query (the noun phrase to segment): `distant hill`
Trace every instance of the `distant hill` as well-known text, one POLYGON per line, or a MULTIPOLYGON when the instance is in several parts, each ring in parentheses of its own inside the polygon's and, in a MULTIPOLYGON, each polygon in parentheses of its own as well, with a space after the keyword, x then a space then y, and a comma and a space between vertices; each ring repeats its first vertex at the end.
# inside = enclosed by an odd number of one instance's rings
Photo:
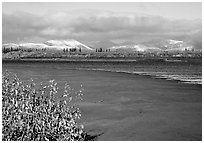
POLYGON ((100 49, 102 48, 101 52, 107 51, 111 51, 126 52, 151 52, 155 53, 166 52, 173 53, 187 51, 200 51, 203 49, 197 49, 193 47, 195 47, 192 42, 178 40, 168 39, 156 39, 146 42, 139 43, 137 44, 133 42, 129 41, 124 42, 119 44, 113 42, 109 40, 105 40, 93 43, 91 43, 93 44, 88 46, 78 41, 71 39, 67 39, 69 40, 50 40, 43 43, 25 43, 17 44, 13 43, 3 44, 3 49, 9 49, 16 50, 14 49, 30 50, 34 49, 35 50, 47 50, 54 51, 52 50, 61 51, 90 51, 95 52, 96 50, 94 49, 100 49))
POLYGON ((79 42, 75 40, 71 39, 72 40, 51 40, 44 43, 45 44, 49 46, 54 46, 58 47, 57 46, 61 47, 65 47, 69 49, 72 48, 80 49, 80 48, 84 50, 93 50, 93 49, 87 46, 86 45, 79 42))
POLYGON ((11 48, 28 49, 38 49, 55 50, 62 50, 67 49, 67 50, 71 49, 75 49, 79 50, 79 49, 87 51, 92 51, 93 49, 75 40, 71 39, 72 40, 50 40, 43 43, 25 43, 17 44, 11 43, 7 44, 3 44, 3 48, 11 48))
POLYGON ((148 42, 142 43, 147 46, 152 46, 160 48, 161 50, 168 51, 179 51, 192 50, 194 49, 193 45, 185 41, 168 39, 169 40, 162 40, 158 39, 156 40, 152 40, 148 42))
POLYGON ((7 48, 5 49, 10 48, 16 49, 19 48, 19 45, 14 43, 6 43, 8 44, 3 44, 3 48, 7 48))
POLYGON ((128 42, 118 45, 120 46, 115 46, 111 47, 111 50, 123 51, 127 51, 129 52, 133 51, 146 52, 162 52, 160 51, 176 52, 180 51, 191 50, 189 51, 195 50, 192 45, 184 41, 175 40, 169 39, 165 40, 161 39, 155 39, 157 40, 153 40, 146 42, 144 42, 139 44, 135 44, 132 42, 128 43, 128 42))
POLYGON ((162 50, 157 47, 151 47, 139 44, 134 44, 136 45, 127 45, 117 46, 111 47, 111 51, 118 51, 123 52, 121 51, 126 52, 137 52, 135 51, 140 52, 148 52, 146 51, 151 52, 158 52, 162 50))
POLYGON ((101 48, 104 49, 108 49, 114 46, 117 46, 118 44, 113 42, 109 40, 102 40, 104 41, 100 41, 90 44, 90 45, 92 48, 97 49, 101 48))
POLYGON ((125 41, 125 42, 118 44, 121 45, 136 45, 136 43, 131 41, 125 41))

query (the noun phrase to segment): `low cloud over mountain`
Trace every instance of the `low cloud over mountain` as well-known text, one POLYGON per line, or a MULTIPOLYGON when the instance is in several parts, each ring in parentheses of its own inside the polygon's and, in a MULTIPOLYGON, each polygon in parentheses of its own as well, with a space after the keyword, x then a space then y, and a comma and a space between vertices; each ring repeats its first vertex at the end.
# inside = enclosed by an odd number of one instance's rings
POLYGON ((86 11, 73 15, 73 12, 61 12, 49 13, 42 15, 32 14, 24 12, 7 13, 3 13, 3 30, 2 28, 3 36, 3 43, 15 42, 40 42, 51 39, 64 39, 71 38, 83 41, 117 40, 145 41, 156 38, 175 38, 179 40, 184 40, 188 39, 192 43, 197 46, 201 46, 202 42, 202 23, 201 19, 190 20, 180 19, 173 19, 165 18, 160 16, 140 14, 130 13, 126 13, 102 12, 99 11, 95 12, 86 11))

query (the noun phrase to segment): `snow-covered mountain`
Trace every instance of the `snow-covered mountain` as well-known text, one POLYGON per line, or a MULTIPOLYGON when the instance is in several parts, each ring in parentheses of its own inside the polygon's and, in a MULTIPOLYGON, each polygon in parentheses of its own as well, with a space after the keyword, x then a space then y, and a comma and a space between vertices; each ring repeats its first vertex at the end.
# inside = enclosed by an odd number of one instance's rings
POLYGON ((65 47, 69 49, 72 48, 81 49, 79 48, 83 49, 88 50, 93 50, 93 49, 87 46, 86 45, 79 42, 75 40, 71 39, 69 40, 50 40, 44 43, 45 44, 48 46, 54 46, 65 47))
POLYGON ((19 48, 24 49, 41 49, 45 47, 46 47, 46 45, 41 43, 22 43, 18 45, 19 48))
POLYGON ((166 41, 170 44, 183 44, 183 41, 173 40, 168 40, 166 41))
POLYGON ((147 46, 152 46, 160 48, 161 50, 168 51, 179 51, 192 50, 193 48, 194 47, 190 44, 184 41, 176 40, 171 40, 173 39, 168 40, 164 40, 158 39, 157 40, 153 40, 146 42, 142 43, 147 46))
POLYGON ((94 49, 98 48, 107 49, 107 48, 111 50, 111 51, 130 52, 137 52, 135 51, 142 52, 152 52, 156 53, 161 52, 180 52, 188 50, 188 51, 192 51, 196 50, 192 44, 188 42, 184 41, 174 40, 170 39, 166 40, 162 39, 153 40, 146 42, 136 44, 133 42, 126 42, 119 44, 117 44, 111 41, 104 41, 96 42, 94 46, 93 44, 91 47, 81 43, 75 40, 71 39, 72 40, 50 40, 43 43, 25 43, 17 44, 13 43, 3 44, 3 48, 5 49, 9 48, 16 49, 16 48, 23 49, 36 49, 43 50, 41 49, 52 50, 66 50, 75 49, 78 51, 79 49, 83 51, 96 51, 92 49, 94 49))
POLYGON ((187 42, 175 40, 153 40, 151 41, 138 44, 128 44, 124 45, 116 46, 111 47, 111 50, 124 51, 130 51, 147 52, 163 52, 161 51, 175 52, 182 51, 180 52, 187 50, 192 50, 194 49, 192 45, 188 44, 187 42))
POLYGON ((71 39, 72 40, 50 40, 43 43, 29 43, 13 44, 15 43, 3 44, 4 49, 5 48, 12 48, 29 49, 38 49, 55 50, 71 49, 76 48, 78 51, 79 49, 84 50, 93 50, 93 49, 75 40, 71 39))
POLYGON ((3 48, 8 49, 6 48, 11 48, 15 49, 19 48, 19 45, 14 43, 6 43, 8 44, 3 44, 3 48))
POLYGON ((136 45, 129 45, 117 46, 111 47, 111 50, 114 51, 123 51, 130 52, 132 51, 137 52, 135 51, 141 52, 150 51, 148 52, 160 51, 162 50, 157 47, 149 47, 144 45, 138 44, 134 44, 136 45))

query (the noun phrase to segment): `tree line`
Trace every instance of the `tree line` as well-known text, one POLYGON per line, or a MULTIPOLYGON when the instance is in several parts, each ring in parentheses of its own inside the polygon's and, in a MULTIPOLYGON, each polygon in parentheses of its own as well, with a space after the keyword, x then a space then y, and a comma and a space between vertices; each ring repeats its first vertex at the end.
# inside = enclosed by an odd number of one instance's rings
POLYGON ((46 48, 39 49, 25 48, 27 49, 19 48, 15 48, 11 46, 12 47, 7 48, 4 46, 3 45, 2 52, 5 53, 6 53, 14 51, 22 51, 26 52, 39 51, 46 51, 46 48))
POLYGON ((103 48, 96 48, 96 52, 110 52, 112 50, 108 49, 103 50, 103 48))
MULTIPOLYGON (((77 52, 77 48, 73 48, 67 49, 69 48, 64 48, 63 51, 64 53, 69 52, 77 52)), ((80 47, 78 51, 81 52, 82 52, 82 49, 80 47)))

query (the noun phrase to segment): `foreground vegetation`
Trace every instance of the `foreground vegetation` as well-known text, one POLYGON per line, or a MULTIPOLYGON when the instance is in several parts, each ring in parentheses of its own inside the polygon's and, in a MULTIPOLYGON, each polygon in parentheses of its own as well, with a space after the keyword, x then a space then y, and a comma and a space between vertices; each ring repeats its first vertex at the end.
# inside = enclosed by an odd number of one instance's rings
POLYGON ((2 76, 2 140, 5 141, 66 141, 83 140, 87 140, 87 135, 84 130, 83 125, 77 123, 78 119, 80 119, 81 115, 80 109, 76 106, 76 100, 80 99, 83 94, 83 89, 79 90, 78 92, 74 92, 68 84, 65 84, 64 93, 60 97, 57 93, 58 89, 57 84, 54 80, 51 80, 47 83, 41 83, 38 87, 32 80, 27 83, 22 82, 17 76, 7 72, 2 76))

